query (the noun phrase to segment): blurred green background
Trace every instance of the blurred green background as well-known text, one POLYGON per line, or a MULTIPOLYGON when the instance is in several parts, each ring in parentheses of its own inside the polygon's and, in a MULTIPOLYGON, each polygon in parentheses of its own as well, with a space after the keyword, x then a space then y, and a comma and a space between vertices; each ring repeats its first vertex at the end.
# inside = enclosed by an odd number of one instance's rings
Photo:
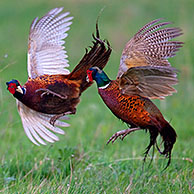
POLYGON ((193 164, 194 154, 193 150, 194 134, 194 54, 194 40, 193 36, 194 28, 194 0, 165 0, 161 1, 153 0, 119 0, 92 0, 41 0, 37 1, 31 0, 0 0, 0 7, 0 192, 5 193, 132 193, 194 193, 194 171, 193 164), (105 70, 112 79, 116 79, 121 53, 125 44, 143 25, 159 17, 174 23, 170 26, 180 27, 185 34, 177 39, 186 43, 175 58, 169 59, 172 65, 180 70, 179 77, 180 83, 175 87, 179 92, 161 101, 154 101, 167 119, 177 131, 178 138, 172 154, 172 164, 166 171, 162 171, 167 161, 156 152, 153 163, 148 168, 149 158, 145 165, 144 171, 142 171, 142 159, 145 148, 149 141, 149 135, 141 131, 132 134, 123 141, 117 140, 115 144, 106 146, 106 142, 110 136, 118 130, 125 129, 127 126, 114 117, 104 104, 98 95, 95 83, 83 94, 75 116, 71 116, 70 123, 71 127, 65 128, 66 136, 60 136, 60 142, 50 145, 38 147, 33 145, 27 138, 24 133, 21 121, 16 109, 15 100, 9 93, 6 88, 5 82, 15 78, 23 84, 27 81, 27 69, 26 58, 28 34, 31 22, 37 16, 42 16, 51 9, 59 6, 64 6, 64 11, 70 11, 74 19, 65 45, 69 56, 70 69, 72 70, 85 53, 85 49, 91 45, 92 39, 91 35, 95 30, 95 23, 101 9, 104 8, 99 21, 101 37, 109 40, 113 50, 110 60, 105 70))

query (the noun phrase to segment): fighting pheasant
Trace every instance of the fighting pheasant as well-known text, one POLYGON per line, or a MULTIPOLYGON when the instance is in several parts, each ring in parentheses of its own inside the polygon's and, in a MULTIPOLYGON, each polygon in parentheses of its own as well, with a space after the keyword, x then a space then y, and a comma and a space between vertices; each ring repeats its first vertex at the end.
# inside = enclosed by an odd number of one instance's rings
POLYGON ((175 131, 169 123, 164 118, 160 111, 150 99, 164 99, 165 96, 172 95, 172 93, 177 91, 172 86, 178 83, 177 76, 177 70, 171 66, 167 59, 174 56, 183 43, 176 41, 169 41, 172 39, 183 34, 179 28, 169 28, 165 27, 171 22, 160 22, 161 19, 157 19, 147 24, 136 33, 132 39, 128 41, 122 53, 119 70, 116 80, 110 80, 106 74, 102 70, 97 67, 92 67, 87 71, 88 77, 91 82, 95 80, 97 84, 99 93, 104 102, 116 117, 120 119, 130 126, 128 129, 119 131, 112 136, 107 143, 111 142, 113 143, 119 136, 122 140, 127 135, 135 131, 144 129, 149 131, 150 135, 150 142, 146 149, 144 160, 145 161, 151 147, 156 145, 160 153, 168 158, 168 162, 166 167, 168 167, 171 161, 171 152, 177 136, 175 131), (163 140, 164 149, 162 152, 157 145, 156 139, 159 133, 163 140))
POLYGON ((96 36, 93 35, 94 41, 89 53, 86 49, 86 53, 78 64, 71 73, 67 68, 69 66, 66 53, 63 44, 65 43, 63 39, 67 37, 67 32, 70 28, 72 17, 67 17, 70 13, 60 13, 64 8, 55 8, 50 11, 44 16, 38 20, 38 18, 34 19, 31 25, 28 44, 28 80, 22 87, 16 79, 6 83, 9 91, 16 99, 19 114, 20 114, 25 133, 32 142, 37 145, 42 144, 46 144, 44 140, 50 142, 59 141, 58 137, 50 131, 64 135, 64 131, 56 126, 66 127, 70 125, 58 119, 66 119, 66 115, 76 113, 76 107, 80 100, 80 94, 92 84, 87 79, 87 69, 93 66, 97 66, 98 68, 103 69, 107 62, 111 53, 111 49, 106 47, 104 41, 101 41, 99 34, 98 27, 96 24, 96 36))

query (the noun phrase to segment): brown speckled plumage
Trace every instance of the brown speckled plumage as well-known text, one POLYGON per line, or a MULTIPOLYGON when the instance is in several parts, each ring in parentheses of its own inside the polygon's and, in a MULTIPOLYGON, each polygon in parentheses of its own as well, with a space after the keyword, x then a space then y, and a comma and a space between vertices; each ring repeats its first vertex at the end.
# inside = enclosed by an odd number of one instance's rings
POLYGON ((137 95, 131 95, 133 96, 122 94, 119 88, 119 80, 112 80, 106 88, 99 88, 98 91, 100 95, 104 102, 116 117, 120 119, 127 124, 129 124, 131 129, 125 130, 118 132, 111 137, 108 142, 112 141, 113 142, 121 135, 123 136, 122 139, 129 133, 136 130, 143 129, 149 130, 150 136, 150 142, 146 149, 144 162, 146 158, 149 151, 151 147, 156 145, 158 150, 161 154, 169 158, 167 168, 171 161, 171 151, 176 140, 176 133, 170 125, 164 118, 162 114, 152 101, 147 98, 137 95), (163 139, 164 143, 164 150, 160 151, 160 149, 156 143, 156 137, 160 134, 163 139), (130 130, 130 132, 122 132, 130 130))
POLYGON ((27 68, 28 72, 28 80, 22 87, 19 82, 14 79, 6 83, 9 91, 17 100, 16 101, 18 109, 26 135, 34 144, 39 145, 39 143, 45 145, 44 140, 51 142, 58 141, 59 139, 53 132, 63 134, 65 132, 58 127, 67 127, 70 125, 60 119, 68 119, 67 115, 76 113, 76 107, 79 103, 82 92, 86 90, 92 83, 87 81, 87 69, 94 66, 98 66, 101 70, 104 68, 109 58, 111 51, 108 41, 101 41, 97 23, 96 26, 96 35, 93 34, 93 45, 91 46, 89 52, 86 48, 86 52, 81 60, 75 67, 72 72, 68 71, 69 63, 67 59, 68 55, 65 49, 65 43, 64 39, 68 36, 67 32, 70 28, 73 17, 69 17, 69 12, 62 13, 63 8, 59 7, 51 10, 38 20, 37 16, 32 22, 29 35, 28 44, 28 56, 27 54, 28 64, 27 68))
POLYGON ((106 104, 117 117, 121 119, 125 122, 135 126, 140 126, 144 127, 150 124, 150 119, 149 114, 146 110, 146 108, 145 104, 148 100, 139 96, 133 96, 123 95, 120 93, 118 80, 114 81, 111 81, 110 85, 105 89, 99 89, 99 93, 103 100, 106 104))
POLYGON ((93 44, 94 44, 90 51, 85 54, 80 62, 74 69, 70 74, 64 75, 60 74, 54 75, 43 75, 33 78, 29 77, 27 82, 24 85, 25 91, 25 95, 21 96, 17 96, 16 92, 15 97, 28 107, 34 110, 42 113, 59 115, 68 112, 75 114, 76 110, 76 107, 80 100, 81 93, 89 87, 93 83, 86 81, 87 72, 86 74, 87 69, 93 66, 97 66, 102 69, 103 69, 107 62, 111 53, 111 49, 105 47, 105 43, 99 39, 99 33, 97 28, 97 38, 93 36, 94 39, 93 44), (53 92, 54 94, 50 93, 53 92))
POLYGON ((134 131, 144 129, 150 133, 150 142, 146 149, 144 160, 144 162, 151 147, 156 145, 158 151, 169 159, 166 167, 169 166, 171 159, 171 153, 173 146, 176 141, 176 132, 164 118, 159 109, 152 103, 151 99, 163 99, 176 91, 172 86, 178 83, 177 76, 177 70, 171 66, 167 59, 174 56, 183 43, 176 41, 169 41, 172 39, 183 34, 179 28, 162 28, 169 24, 169 22, 163 22, 156 24, 162 19, 157 19, 147 24, 136 33, 126 44, 121 57, 119 69, 116 80, 110 80, 106 74, 97 67, 90 68, 88 71, 88 76, 91 81, 96 80, 98 87, 98 91, 104 102, 116 117, 120 119, 130 126, 128 129, 119 131, 110 138, 107 143, 111 142, 113 143, 120 136, 122 140, 129 134, 134 131), (163 141, 162 143, 164 147, 162 152, 157 145, 156 139, 159 134, 162 137, 163 141))
POLYGON ((69 80, 68 80, 66 75, 43 75, 45 76, 41 76, 34 79, 29 79, 27 83, 23 87, 27 90, 26 91, 25 95, 21 99, 23 103, 27 105, 31 108, 39 112, 50 114, 60 114, 69 111, 75 110, 76 106, 79 102, 80 92, 80 87, 81 81, 69 80), (40 95, 44 92, 40 91, 36 91, 39 89, 43 89, 41 88, 48 89, 62 96, 66 96, 66 99, 62 99, 57 96, 50 94, 40 95))

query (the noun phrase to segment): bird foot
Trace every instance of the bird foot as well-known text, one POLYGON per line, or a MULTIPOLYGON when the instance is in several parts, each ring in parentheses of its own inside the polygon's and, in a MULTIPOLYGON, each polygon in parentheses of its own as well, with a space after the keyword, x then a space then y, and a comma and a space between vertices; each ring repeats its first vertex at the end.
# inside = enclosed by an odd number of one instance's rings
POLYGON ((37 89, 36 92, 40 92, 38 91, 44 92, 41 94, 41 98, 45 95, 53 94, 51 95, 56 96, 64 100, 67 99, 67 96, 64 96, 63 94, 63 96, 48 89, 40 88, 41 89, 37 89))
POLYGON ((122 140, 129 134, 132 132, 139 130, 140 130, 142 129, 138 127, 136 128, 129 128, 125 130, 122 130, 117 132, 113 135, 112 136, 108 141, 107 144, 111 143, 110 142, 114 143, 119 136, 121 139, 122 140))
POLYGON ((54 126, 55 123, 57 119, 60 119, 58 118, 62 117, 66 115, 75 114, 76 112, 76 110, 72 110, 74 111, 70 111, 60 114, 56 115, 52 117, 51 118, 49 122, 50 122, 50 124, 54 126))

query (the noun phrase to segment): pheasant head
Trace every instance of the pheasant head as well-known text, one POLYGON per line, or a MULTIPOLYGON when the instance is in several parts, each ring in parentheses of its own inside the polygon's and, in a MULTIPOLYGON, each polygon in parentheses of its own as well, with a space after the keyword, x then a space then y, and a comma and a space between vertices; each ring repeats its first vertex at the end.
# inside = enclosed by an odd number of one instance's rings
POLYGON ((6 82, 7 88, 12 95, 13 93, 13 96, 17 98, 17 99, 22 97, 25 93, 25 88, 24 88, 20 85, 19 81, 12 79, 14 80, 9 81, 11 82, 6 82))

